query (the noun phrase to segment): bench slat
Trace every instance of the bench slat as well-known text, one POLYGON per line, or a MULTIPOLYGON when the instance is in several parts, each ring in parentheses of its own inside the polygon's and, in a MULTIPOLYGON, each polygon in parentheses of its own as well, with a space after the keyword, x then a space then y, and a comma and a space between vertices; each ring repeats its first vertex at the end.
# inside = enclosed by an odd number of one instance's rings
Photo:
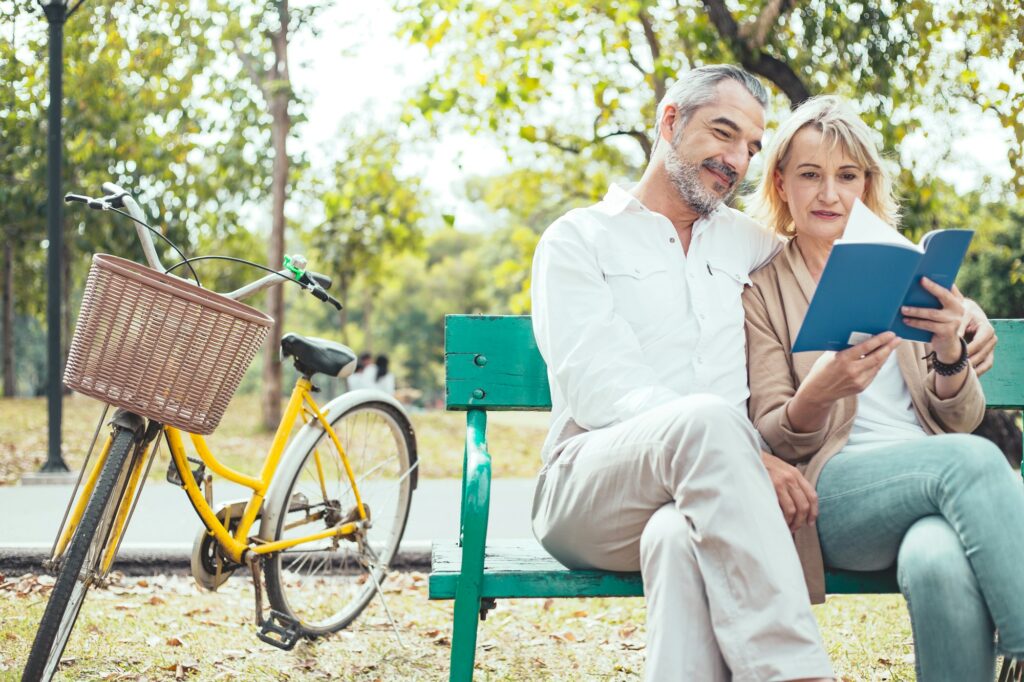
MULTIPOLYGON (((642 596, 643 588, 640 573, 622 573, 594 570, 569 570, 556 561, 534 539, 490 540, 486 547, 482 597, 499 598, 542 597, 593 597, 642 596)), ((830 570, 826 572, 826 589, 829 594, 876 594, 899 592, 894 569, 872 572, 861 572, 830 570)), ((454 541, 433 543, 432 569, 429 581, 429 599, 454 599, 461 564, 461 549, 454 541)))
MULTIPOLYGON (((642 596, 643 591, 639 573, 621 573, 593 570, 569 570, 557 562, 533 539, 491 541, 487 544, 481 596, 495 598, 546 597, 642 596)), ((461 549, 454 541, 433 543, 432 569, 429 581, 429 599, 454 599, 461 563, 461 549)))

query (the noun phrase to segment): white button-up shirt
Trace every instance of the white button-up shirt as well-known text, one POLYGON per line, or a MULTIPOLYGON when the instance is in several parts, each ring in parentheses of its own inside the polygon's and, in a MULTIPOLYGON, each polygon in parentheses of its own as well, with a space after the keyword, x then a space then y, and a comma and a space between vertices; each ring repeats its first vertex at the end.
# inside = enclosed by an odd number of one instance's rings
POLYGON ((745 356, 744 312, 739 298, 751 272, 767 262, 782 247, 778 238, 741 213, 724 206, 694 224, 688 253, 684 253, 674 226, 665 216, 648 210, 631 194, 614 184, 597 205, 570 211, 546 229, 535 252, 532 275, 532 320, 538 347, 547 364, 552 397, 553 428, 544 449, 545 457, 570 418, 585 430, 610 426, 684 395, 704 392, 716 394, 744 409, 748 392, 745 356))

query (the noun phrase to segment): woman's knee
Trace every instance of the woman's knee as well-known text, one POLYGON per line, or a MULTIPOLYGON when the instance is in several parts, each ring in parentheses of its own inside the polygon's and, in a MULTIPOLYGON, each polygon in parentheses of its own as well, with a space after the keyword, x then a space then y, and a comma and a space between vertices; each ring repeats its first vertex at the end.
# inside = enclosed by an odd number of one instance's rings
POLYGON ((955 482, 975 482, 992 477, 1002 477, 1010 474, 1011 470, 1003 453, 991 440, 968 434, 949 434, 936 438, 941 440, 941 450, 947 466, 947 476, 955 482))

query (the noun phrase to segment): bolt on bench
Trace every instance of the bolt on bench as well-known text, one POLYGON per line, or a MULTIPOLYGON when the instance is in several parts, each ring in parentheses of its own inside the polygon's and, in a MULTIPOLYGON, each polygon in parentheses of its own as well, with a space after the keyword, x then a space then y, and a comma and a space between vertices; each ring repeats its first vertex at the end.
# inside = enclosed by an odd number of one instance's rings
MULTIPOLYGON (((529 316, 486 316, 450 315, 446 317, 445 354, 446 376, 446 409, 467 412, 467 428, 464 454, 459 542, 434 542, 428 597, 433 600, 455 599, 450 674, 450 680, 472 680, 478 625, 499 598, 628 597, 643 596, 640 574, 567 569, 550 556, 534 539, 487 541, 492 456, 486 445, 487 411, 548 411, 551 404, 545 364, 537 348, 529 316)), ((982 379, 989 408, 1021 409, 1024 405, 1024 320, 993 320, 999 340, 995 365, 982 379)), ((826 571, 826 589, 829 594, 898 593, 895 567, 879 572, 826 571)))

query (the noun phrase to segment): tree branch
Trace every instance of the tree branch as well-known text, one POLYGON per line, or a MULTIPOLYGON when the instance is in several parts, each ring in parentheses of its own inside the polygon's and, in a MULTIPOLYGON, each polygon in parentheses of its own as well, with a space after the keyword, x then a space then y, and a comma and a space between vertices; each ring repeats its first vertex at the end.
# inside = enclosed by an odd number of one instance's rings
POLYGON ((664 78, 658 75, 658 70, 657 65, 660 58, 661 51, 653 25, 650 18, 642 8, 638 13, 638 17, 642 26, 647 43, 651 53, 653 68, 651 75, 655 91, 655 104, 660 103, 665 94, 666 87, 664 78))
POLYGON ((754 19, 744 24, 739 30, 739 35, 750 48, 758 50, 764 47, 769 31, 783 13, 789 8, 788 0, 767 0, 759 15, 754 19))
POLYGON ((739 26, 725 5, 724 0, 702 0, 708 15, 720 35, 730 46, 739 59, 741 65, 752 73, 765 77, 777 86, 788 98, 794 108, 810 97, 810 90, 788 64, 775 57, 763 52, 760 46, 755 47, 740 34, 739 26))
POLYGON ((601 141, 612 137, 625 135, 633 138, 639 143, 643 150, 647 161, 649 161, 652 153, 652 144, 646 133, 640 130, 617 130, 604 134, 595 136, 595 141, 601 141))

